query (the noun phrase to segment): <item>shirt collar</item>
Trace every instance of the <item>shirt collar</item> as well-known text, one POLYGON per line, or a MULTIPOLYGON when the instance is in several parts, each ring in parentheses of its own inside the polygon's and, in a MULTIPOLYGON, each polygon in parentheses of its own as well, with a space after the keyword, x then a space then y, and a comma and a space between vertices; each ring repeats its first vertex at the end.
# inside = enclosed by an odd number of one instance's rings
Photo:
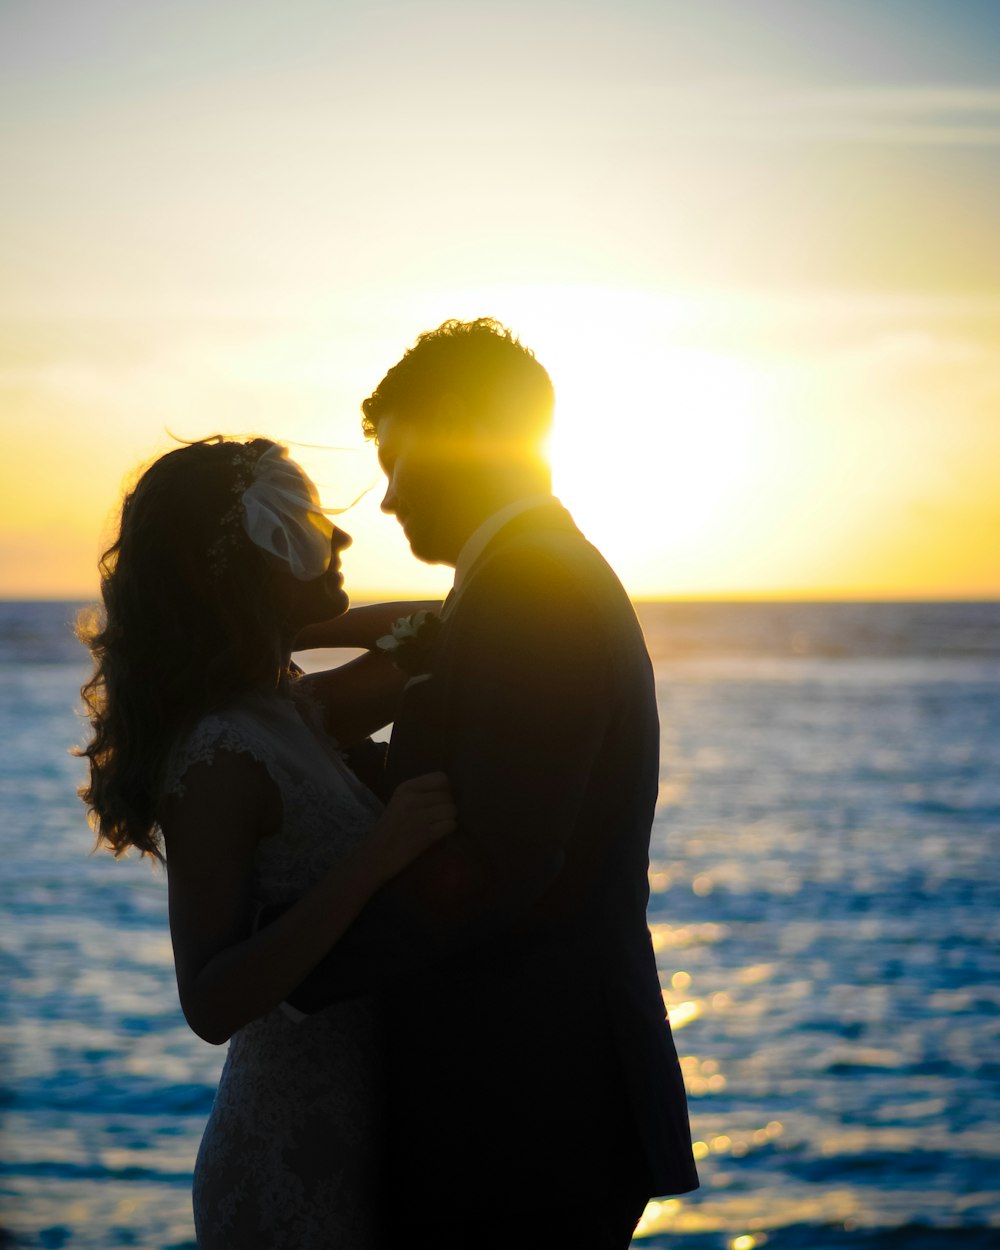
POLYGON ((469 571, 492 540, 509 522, 529 510, 548 503, 558 503, 554 496, 548 493, 532 495, 512 502, 491 515, 469 536, 459 553, 456 562, 453 590, 457 592, 469 571))

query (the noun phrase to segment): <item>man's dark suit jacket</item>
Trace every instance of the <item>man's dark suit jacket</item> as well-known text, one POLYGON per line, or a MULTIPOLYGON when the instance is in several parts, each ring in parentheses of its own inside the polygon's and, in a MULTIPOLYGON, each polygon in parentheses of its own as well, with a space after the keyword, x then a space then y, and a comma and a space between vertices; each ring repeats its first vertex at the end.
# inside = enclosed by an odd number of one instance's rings
POLYGON ((490 543, 457 591, 434 649, 429 674, 410 681, 394 726, 388 759, 389 785, 431 770, 448 773, 459 812, 459 831, 426 853, 379 894, 316 972, 327 1000, 375 988, 386 1011, 390 1069, 389 1105, 393 1195, 409 1219, 436 1207, 475 1202, 486 1187, 510 1203, 559 1202, 568 1183, 577 1195, 596 1182, 610 1131, 632 1134, 651 1194, 682 1193, 697 1187, 682 1080, 663 1004, 646 919, 649 835, 659 782, 658 721, 650 661, 631 604, 610 568, 555 501, 515 517, 490 543))

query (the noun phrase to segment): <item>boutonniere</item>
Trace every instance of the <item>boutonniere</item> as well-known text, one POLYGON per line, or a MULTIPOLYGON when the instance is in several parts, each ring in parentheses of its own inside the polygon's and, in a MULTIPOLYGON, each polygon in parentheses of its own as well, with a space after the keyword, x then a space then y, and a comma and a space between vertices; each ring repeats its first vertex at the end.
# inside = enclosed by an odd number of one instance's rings
POLYGON ((413 677, 428 670, 431 650, 442 626, 441 617, 428 610, 421 610, 411 615, 402 617, 392 624, 390 633, 382 636, 376 640, 376 647, 388 656, 399 669, 413 677))

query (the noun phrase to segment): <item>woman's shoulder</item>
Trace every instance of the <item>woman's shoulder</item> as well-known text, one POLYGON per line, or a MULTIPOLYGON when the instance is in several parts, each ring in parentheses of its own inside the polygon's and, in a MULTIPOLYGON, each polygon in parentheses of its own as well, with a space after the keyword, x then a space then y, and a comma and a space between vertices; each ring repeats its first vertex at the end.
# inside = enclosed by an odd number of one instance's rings
POLYGON ((214 765, 219 757, 248 756, 259 765, 272 768, 275 756, 273 713, 269 716, 264 702, 251 696, 244 696, 225 706, 206 713, 178 734, 167 755, 163 789, 164 795, 181 795, 184 791, 184 777, 194 765, 214 765))

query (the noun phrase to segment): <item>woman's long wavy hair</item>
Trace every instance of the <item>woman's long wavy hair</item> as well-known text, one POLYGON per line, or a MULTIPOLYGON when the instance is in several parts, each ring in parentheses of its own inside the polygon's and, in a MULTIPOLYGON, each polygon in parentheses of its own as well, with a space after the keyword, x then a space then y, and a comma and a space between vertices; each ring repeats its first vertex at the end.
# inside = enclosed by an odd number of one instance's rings
POLYGON ((89 782, 80 789, 100 846, 119 857, 132 848, 163 861, 156 806, 169 751, 179 735, 204 715, 261 681, 276 684, 281 675, 281 606, 272 569, 239 525, 240 496, 256 459, 274 444, 262 438, 239 443, 215 436, 177 448, 150 464, 123 500, 118 536, 100 560, 102 606, 82 611, 76 631, 93 656, 95 670, 81 692, 93 732, 89 743, 77 753, 89 760, 89 782))

